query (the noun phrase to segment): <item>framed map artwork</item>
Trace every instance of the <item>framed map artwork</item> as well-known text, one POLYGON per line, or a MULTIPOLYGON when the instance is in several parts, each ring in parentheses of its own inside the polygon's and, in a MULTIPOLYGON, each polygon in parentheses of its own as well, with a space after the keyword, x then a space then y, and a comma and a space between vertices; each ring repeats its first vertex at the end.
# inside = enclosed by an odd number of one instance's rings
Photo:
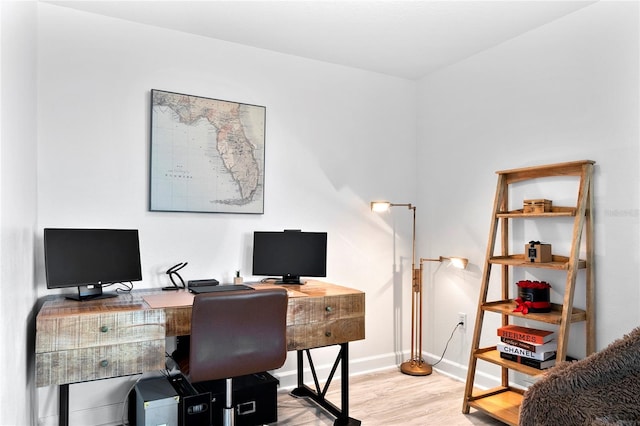
POLYGON ((264 161, 266 107, 156 90, 151 90, 150 211, 241 213, 263 214, 264 210, 264 161))

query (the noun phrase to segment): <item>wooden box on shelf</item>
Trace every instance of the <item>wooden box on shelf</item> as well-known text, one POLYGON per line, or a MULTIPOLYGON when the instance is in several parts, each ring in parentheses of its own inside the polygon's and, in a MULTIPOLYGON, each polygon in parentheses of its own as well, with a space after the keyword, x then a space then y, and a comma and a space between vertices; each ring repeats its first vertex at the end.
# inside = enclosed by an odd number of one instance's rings
POLYGON ((529 200, 524 200, 523 205, 523 213, 537 213, 552 212, 552 201, 545 199, 531 199, 529 200))
POLYGON ((525 256, 530 262, 535 263, 546 263, 552 261, 552 253, 551 244, 536 242, 531 242, 525 245, 525 256))

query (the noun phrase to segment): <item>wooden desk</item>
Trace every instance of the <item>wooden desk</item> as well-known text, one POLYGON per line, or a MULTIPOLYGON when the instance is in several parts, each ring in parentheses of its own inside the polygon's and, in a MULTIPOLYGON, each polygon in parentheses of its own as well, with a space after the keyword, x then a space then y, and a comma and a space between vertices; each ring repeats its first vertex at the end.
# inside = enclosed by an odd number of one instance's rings
MULTIPOLYGON (((191 307, 193 296, 186 291, 169 292, 153 289, 136 291, 113 298, 78 302, 58 297, 45 302, 36 317, 36 386, 60 385, 60 425, 68 424, 68 384, 129 375, 165 369, 165 337, 190 334, 191 307)), ((345 287, 317 281, 310 281, 303 285, 286 285, 289 295, 287 319, 287 345, 289 351, 298 351, 298 387, 292 394, 309 397, 337 416, 336 425, 361 423, 348 417, 348 342, 365 339, 365 298, 363 292, 345 287), (341 350, 328 382, 330 382, 338 362, 342 363, 342 405, 341 410, 323 398, 325 393, 319 389, 316 373, 308 349, 341 344, 341 350), (308 356, 316 387, 315 391, 304 384, 302 376, 305 350, 308 356)), ((273 286, 272 284, 249 284, 257 289, 273 286)))

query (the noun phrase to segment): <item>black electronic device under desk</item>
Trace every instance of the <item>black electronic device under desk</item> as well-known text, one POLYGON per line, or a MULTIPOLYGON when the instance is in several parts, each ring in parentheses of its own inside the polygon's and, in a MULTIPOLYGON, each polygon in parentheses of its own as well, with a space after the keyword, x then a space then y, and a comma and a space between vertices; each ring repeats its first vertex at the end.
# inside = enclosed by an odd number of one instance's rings
MULTIPOLYGON (((232 400, 234 408, 236 426, 252 426, 268 424, 277 422, 277 388, 280 381, 266 372, 233 378, 233 393, 232 400)), ((194 388, 200 393, 210 392, 212 399, 212 425, 216 426, 222 424, 223 411, 225 403, 225 396, 226 384, 224 379, 213 381, 194 383, 194 388)))
POLYGON ((178 426, 210 426, 212 421, 212 397, 209 391, 201 392, 195 389, 192 385, 182 374, 179 374, 168 378, 170 382, 180 397, 178 412, 178 426))

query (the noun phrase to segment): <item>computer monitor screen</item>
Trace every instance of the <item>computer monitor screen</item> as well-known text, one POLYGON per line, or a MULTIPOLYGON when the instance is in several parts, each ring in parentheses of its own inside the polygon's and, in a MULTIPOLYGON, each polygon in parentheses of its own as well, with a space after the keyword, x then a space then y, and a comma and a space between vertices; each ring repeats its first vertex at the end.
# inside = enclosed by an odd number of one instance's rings
POLYGON ((253 261, 253 276, 272 276, 281 277, 280 283, 301 284, 300 277, 326 277, 327 237, 327 232, 306 232, 286 230, 282 232, 264 232, 258 231, 254 232, 253 261))
POLYGON ((138 230, 118 229, 90 229, 46 228, 44 232, 44 256, 47 287, 51 289, 57 288, 78 287, 78 295, 69 298, 79 299, 105 297, 114 296, 102 293, 102 285, 114 283, 138 281, 142 280, 138 230))

